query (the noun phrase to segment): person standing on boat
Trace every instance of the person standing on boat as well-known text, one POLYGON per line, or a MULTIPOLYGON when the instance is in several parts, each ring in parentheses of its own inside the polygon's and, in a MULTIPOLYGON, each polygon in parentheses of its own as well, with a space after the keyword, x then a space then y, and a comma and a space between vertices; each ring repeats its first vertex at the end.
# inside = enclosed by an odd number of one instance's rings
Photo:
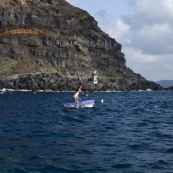
POLYGON ((73 97, 73 101, 76 102, 79 100, 82 100, 78 97, 80 92, 82 92, 81 87, 82 89, 82 85, 81 85, 76 92, 73 97))

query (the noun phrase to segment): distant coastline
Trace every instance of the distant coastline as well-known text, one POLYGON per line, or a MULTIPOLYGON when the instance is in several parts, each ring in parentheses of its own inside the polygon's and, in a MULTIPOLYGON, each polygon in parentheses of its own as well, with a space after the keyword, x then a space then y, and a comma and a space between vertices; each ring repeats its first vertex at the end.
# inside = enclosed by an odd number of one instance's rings
POLYGON ((166 88, 173 87, 173 80, 162 80, 154 82, 160 85, 164 88, 166 88))

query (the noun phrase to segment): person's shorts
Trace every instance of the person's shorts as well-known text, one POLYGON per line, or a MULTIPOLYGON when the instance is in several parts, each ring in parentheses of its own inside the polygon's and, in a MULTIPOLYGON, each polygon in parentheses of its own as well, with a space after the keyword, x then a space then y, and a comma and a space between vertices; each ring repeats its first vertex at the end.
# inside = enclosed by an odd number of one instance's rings
POLYGON ((73 97, 73 102, 77 102, 78 100, 74 98, 73 97))

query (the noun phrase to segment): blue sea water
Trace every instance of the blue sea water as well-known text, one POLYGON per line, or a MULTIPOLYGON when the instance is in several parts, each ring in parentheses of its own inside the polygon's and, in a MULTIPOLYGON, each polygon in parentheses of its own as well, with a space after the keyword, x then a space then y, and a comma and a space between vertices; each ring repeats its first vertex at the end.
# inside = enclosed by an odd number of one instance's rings
POLYGON ((83 100, 95 99, 95 104, 93 108, 77 109, 72 110, 64 109, 62 103, 70 102, 73 94, 72 92, 38 92, 35 94, 32 92, 10 92, 0 92, 0 172, 5 173, 103 173, 157 173, 169 173, 173 172, 173 93, 172 91, 112 92, 93 92, 85 93, 80 95, 83 100), (104 102, 100 103, 103 98, 104 102))

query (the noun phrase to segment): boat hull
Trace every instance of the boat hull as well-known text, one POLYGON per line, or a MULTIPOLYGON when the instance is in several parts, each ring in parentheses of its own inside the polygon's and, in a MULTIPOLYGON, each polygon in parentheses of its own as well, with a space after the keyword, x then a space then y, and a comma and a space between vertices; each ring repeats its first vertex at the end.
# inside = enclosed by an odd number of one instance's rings
POLYGON ((70 109, 86 108, 90 108, 94 106, 94 100, 87 100, 85 101, 80 101, 76 102, 68 103, 63 104, 64 107, 70 109))

